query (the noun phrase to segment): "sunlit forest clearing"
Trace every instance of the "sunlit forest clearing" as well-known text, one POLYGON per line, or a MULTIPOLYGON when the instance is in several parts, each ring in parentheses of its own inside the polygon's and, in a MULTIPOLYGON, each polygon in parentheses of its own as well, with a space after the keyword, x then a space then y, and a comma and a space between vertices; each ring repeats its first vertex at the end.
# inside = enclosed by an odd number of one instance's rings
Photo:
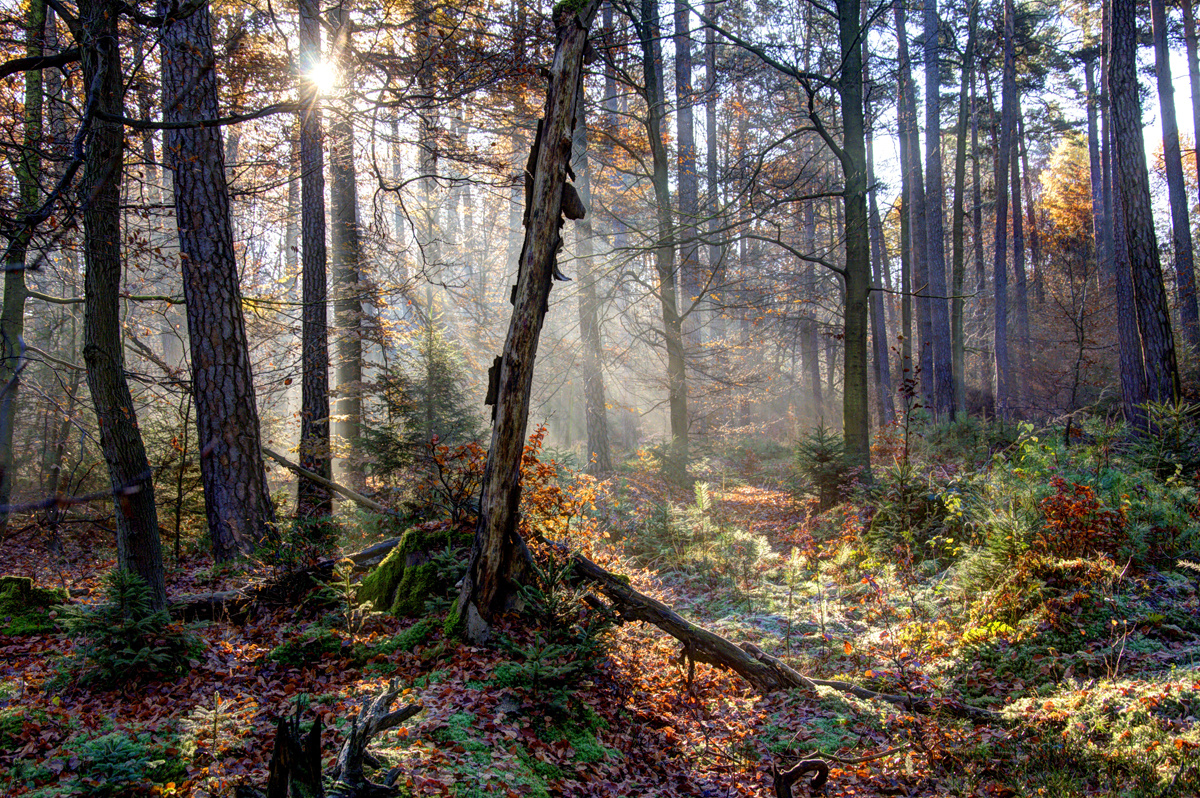
POLYGON ((5 247, 0 357, 0 791, 4 796, 185 796, 293 798, 412 796, 1195 796, 1200 790, 1200 327, 1192 240, 1199 192, 1200 58, 1192 1, 910 3, 608 0, 465 3, 28 0, 0 5, 0 242, 5 247))

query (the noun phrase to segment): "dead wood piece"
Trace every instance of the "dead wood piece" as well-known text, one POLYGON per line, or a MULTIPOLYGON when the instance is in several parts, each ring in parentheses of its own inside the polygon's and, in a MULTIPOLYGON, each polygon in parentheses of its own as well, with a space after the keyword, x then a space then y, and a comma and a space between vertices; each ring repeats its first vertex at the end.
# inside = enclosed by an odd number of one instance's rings
POLYGON ((349 561, 354 571, 368 570, 381 562, 402 539, 397 537, 375 543, 361 551, 324 560, 310 567, 285 575, 279 579, 235 590, 216 592, 209 594, 180 596, 171 602, 170 611, 173 616, 189 621, 228 618, 239 621, 244 619, 256 602, 264 601, 280 604, 293 603, 301 598, 313 585, 329 581, 336 567, 349 561))
POLYGON ((612 574, 582 555, 571 556, 579 577, 596 584, 623 621, 642 621, 656 626, 679 640, 684 646, 683 657, 687 660, 731 668, 763 694, 784 689, 802 688, 815 691, 817 686, 825 686, 863 698, 880 700, 906 707, 911 711, 924 714, 944 712, 955 717, 978 721, 994 721, 1000 716, 995 712, 950 702, 935 702, 926 697, 893 695, 869 690, 858 685, 842 681, 815 679, 800 674, 781 660, 764 652, 752 643, 744 643, 739 647, 728 640, 687 621, 666 605, 635 590, 624 580, 612 574))
POLYGON ((235 789, 237 798, 313 798, 381 798, 398 795, 395 785, 399 770, 389 772, 384 783, 371 782, 366 778, 364 765, 373 766, 380 761, 366 749, 372 738, 399 725, 422 710, 421 705, 411 705, 392 711, 391 706, 400 692, 397 680, 393 680, 380 694, 364 704, 357 718, 353 720, 350 736, 342 747, 332 773, 334 783, 326 794, 323 788, 321 746, 321 718, 317 715, 308 733, 301 734, 299 704, 294 716, 282 718, 279 722, 269 766, 268 782, 265 791, 245 784, 235 789))
POLYGON ((807 759, 797 763, 787 770, 781 771, 772 765, 772 774, 776 798, 792 798, 792 785, 807 773, 815 773, 810 782, 810 792, 815 795, 823 789, 828 779, 830 769, 828 764, 820 759, 807 759))
POLYGON ((373 738, 397 726, 422 711, 422 705, 414 704, 392 711, 391 706, 401 692, 396 679, 386 689, 362 707, 357 718, 352 721, 351 733, 341 750, 332 775, 338 783, 354 786, 357 795, 363 795, 364 786, 375 788, 385 785, 374 785, 367 781, 364 772, 364 764, 370 764, 374 758, 368 754, 367 747, 373 738))
POLYGON ((781 663, 764 662, 721 636, 693 624, 662 603, 633 589, 625 582, 581 555, 574 555, 573 559, 578 575, 594 583, 612 604, 623 621, 642 621, 656 626, 674 637, 684 645, 684 655, 691 660, 730 668, 748 681, 759 691, 765 693, 783 689, 799 688, 813 690, 812 682, 794 670, 781 663))

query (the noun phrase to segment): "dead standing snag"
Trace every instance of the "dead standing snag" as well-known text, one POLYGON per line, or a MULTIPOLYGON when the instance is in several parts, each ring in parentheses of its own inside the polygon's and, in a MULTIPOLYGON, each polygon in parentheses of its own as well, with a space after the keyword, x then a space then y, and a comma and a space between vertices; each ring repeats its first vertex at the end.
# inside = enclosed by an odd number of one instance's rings
POLYGON ((454 614, 471 640, 484 641, 494 614, 503 610, 512 592, 512 585, 530 556, 516 529, 520 496, 519 469, 525 443, 534 363, 552 281, 556 275, 556 258, 564 209, 572 216, 584 212, 575 192, 567 190, 573 125, 589 28, 599 5, 598 0, 572 0, 558 4, 553 11, 558 41, 549 74, 545 114, 527 171, 525 235, 512 301, 514 306, 503 353, 491 369, 488 399, 493 406, 493 429, 483 481, 479 519, 468 569, 454 614))

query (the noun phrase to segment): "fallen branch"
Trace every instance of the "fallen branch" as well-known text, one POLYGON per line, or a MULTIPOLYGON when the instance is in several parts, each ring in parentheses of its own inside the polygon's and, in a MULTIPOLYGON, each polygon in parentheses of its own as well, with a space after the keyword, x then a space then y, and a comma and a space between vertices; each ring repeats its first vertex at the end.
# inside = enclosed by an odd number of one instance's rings
POLYGON ((300 466, 290 461, 282 455, 264 446, 261 451, 271 459, 300 476, 336 492, 362 506, 374 512, 387 515, 400 516, 400 513, 350 489, 300 466))

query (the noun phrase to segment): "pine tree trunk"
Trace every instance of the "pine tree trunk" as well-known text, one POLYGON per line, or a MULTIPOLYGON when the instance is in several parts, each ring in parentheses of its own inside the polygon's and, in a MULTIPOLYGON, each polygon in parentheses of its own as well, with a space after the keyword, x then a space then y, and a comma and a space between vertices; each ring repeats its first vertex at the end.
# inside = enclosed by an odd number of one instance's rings
POLYGON ((921 395, 927 407, 935 408, 935 372, 930 290, 928 279, 930 255, 927 221, 928 217, 917 121, 915 88, 911 73, 905 10, 902 3, 896 3, 895 9, 898 49, 899 90, 904 102, 899 123, 901 129, 901 148, 907 140, 907 162, 908 188, 905 195, 909 222, 909 235, 911 246, 909 257, 911 283, 917 330, 916 353, 920 373, 907 375, 919 379, 921 395))
POLYGON ((979 344, 979 384, 981 395, 981 412, 986 417, 994 416, 993 365, 994 361, 987 347, 988 329, 987 297, 988 293, 987 273, 983 242, 983 214, 981 153, 979 142, 978 98, 976 94, 976 81, 972 77, 972 109, 971 132, 972 168, 972 230, 975 267, 975 301, 974 324, 975 334, 979 344))
MULTIPOLYGON (((84 229, 85 281, 84 357, 88 384, 95 408, 102 447, 114 496, 118 567, 134 572, 149 584, 152 608, 165 608, 166 598, 152 472, 147 459, 126 377, 121 336, 120 301, 122 250, 120 189, 123 171, 123 132, 121 123, 93 118, 80 194, 84 229)), ((123 116, 123 83, 118 42, 118 4, 112 0, 81 0, 78 6, 80 24, 94 47, 83 48, 82 62, 85 85, 97 111, 113 116, 123 116)))
POLYGON ((701 315, 694 312, 701 298, 702 284, 699 256, 699 219, 698 178, 694 126, 692 74, 693 66, 690 36, 690 5, 683 0, 674 0, 674 27, 677 147, 678 221, 677 232, 679 243, 679 276, 682 295, 681 314, 685 330, 685 344, 690 351, 696 352, 702 340, 701 315))
MULTIPOLYGON (((164 157, 174 176, 174 197, 187 316, 200 461, 208 525, 215 558, 220 562, 248 552, 274 533, 274 512, 261 453, 258 414, 242 306, 220 127, 198 127, 166 131, 164 157)), ((220 117, 208 4, 204 3, 188 16, 168 24, 162 34, 163 105, 165 122, 183 122, 220 117)), ((167 14, 174 6, 167 0, 158 1, 158 14, 167 14)))
MULTIPOLYGON (((1028 305, 1028 285, 1025 264, 1025 241, 1022 208, 1022 187, 1019 168, 1019 143, 1014 139, 1010 160, 1011 184, 1011 217, 1012 224, 1014 295, 1018 358, 1020 365, 1014 372, 1013 398, 1027 408, 1030 404, 1028 391, 1030 359, 1030 339, 1028 305)), ((1018 99, 1017 114, 1019 119, 1020 108, 1018 99)))
POLYGON ((952 340, 946 286, 944 214, 944 185, 941 146, 941 75, 939 59, 939 24, 937 0, 924 0, 924 44, 926 135, 925 149, 926 181, 927 274, 932 342, 934 407, 938 416, 944 419, 952 418, 955 409, 952 340))
MULTIPOLYGON (((1193 129, 1197 140, 1200 140, 1200 45, 1198 41, 1193 0, 1181 0, 1181 5, 1183 12, 1184 36, 1192 102, 1193 129)), ((1200 157, 1194 158, 1197 174, 1197 188, 1200 193, 1200 157)), ((1193 146, 1200 146, 1197 142, 1193 142, 1193 146)))
POLYGON ((648 110, 646 126, 652 154, 652 180, 657 208, 657 241, 654 246, 655 263, 663 325, 663 336, 667 357, 668 402, 671 438, 667 467, 668 477, 678 485, 686 482, 689 457, 688 402, 688 388, 685 369, 685 352, 678 296, 674 223, 671 205, 667 155, 662 129, 666 101, 662 77, 662 60, 658 47, 659 37, 658 8, 655 0, 641 0, 641 16, 637 25, 643 53, 643 69, 648 110))
POLYGON ((1007 264, 1009 208, 1008 193, 1010 163, 1015 123, 1016 85, 1015 54, 1015 6, 1013 0, 1004 0, 1004 54, 1001 99, 1001 112, 996 175, 996 214, 993 274, 994 296, 994 352, 996 371, 995 389, 996 411, 1001 418, 1009 417, 1016 388, 1010 370, 1008 331, 1008 277, 1007 264))
POLYGON ((1168 24, 1163 0, 1150 0, 1155 56, 1155 69, 1162 126, 1164 164, 1167 182, 1172 229, 1175 273, 1181 326, 1184 340, 1192 351, 1200 353, 1200 312, 1197 305, 1193 248, 1187 191, 1185 186, 1168 46, 1168 24))
POLYGON ((1136 68, 1137 29, 1135 0, 1111 0, 1112 30, 1109 70, 1109 84, 1113 114, 1116 170, 1115 178, 1124 211, 1126 239, 1141 338, 1148 400, 1158 402, 1176 402, 1181 394, 1169 309, 1162 274, 1152 212, 1148 173, 1145 157, 1136 68))
POLYGON ((867 345, 868 305, 871 277, 867 207, 867 182, 863 82, 862 33, 859 0, 839 0, 837 6, 842 68, 839 72, 838 81, 843 137, 840 158, 844 180, 845 264, 845 300, 843 336, 844 358, 843 389, 843 429, 846 459, 849 464, 864 469, 862 480, 870 481, 870 453, 867 345))
MULTIPOLYGON (((323 139, 320 102, 315 84, 307 79, 303 91, 306 107, 301 113, 300 150, 301 154, 302 324, 301 342, 302 376, 301 425, 299 455, 300 466, 327 479, 331 478, 330 446, 329 359, 327 315, 327 259, 325 235, 325 192, 323 139)), ((300 0, 300 61, 305 72, 321 60, 320 24, 315 0, 300 0)), ((315 481, 300 479, 297 490, 297 514, 304 519, 328 516, 332 511, 332 492, 315 481)))
POLYGON ((966 373, 964 308, 965 272, 965 227, 966 205, 965 191, 968 117, 969 113, 969 91, 974 75, 974 55, 978 15, 978 2, 971 2, 968 21, 968 35, 963 59, 955 142, 954 200, 952 228, 951 310, 952 365, 955 411, 965 417, 966 405, 965 377, 966 373))
MULTIPOLYGON (((716 56, 716 34, 712 26, 705 26, 705 77, 708 84, 705 102, 705 116, 706 146, 706 185, 708 196, 706 211, 708 218, 708 231, 711 242, 708 247, 708 264, 712 277, 712 284, 719 292, 724 284, 725 256, 725 247, 717 241, 722 223, 718 213, 721 203, 721 197, 718 174, 718 151, 717 102, 718 98, 716 56)), ((722 301, 710 292, 712 312, 709 322, 709 337, 722 342, 725 335, 722 301)), ((710 20, 717 20, 717 0, 705 0, 705 14, 710 20)))
POLYGON ((1028 156, 1028 143, 1025 132, 1024 116, 1018 103, 1017 137, 1021 166, 1026 215, 1026 220, 1029 239, 1030 265, 1035 300, 1040 307, 1045 301, 1042 273, 1041 246, 1039 230, 1037 223, 1028 156))

